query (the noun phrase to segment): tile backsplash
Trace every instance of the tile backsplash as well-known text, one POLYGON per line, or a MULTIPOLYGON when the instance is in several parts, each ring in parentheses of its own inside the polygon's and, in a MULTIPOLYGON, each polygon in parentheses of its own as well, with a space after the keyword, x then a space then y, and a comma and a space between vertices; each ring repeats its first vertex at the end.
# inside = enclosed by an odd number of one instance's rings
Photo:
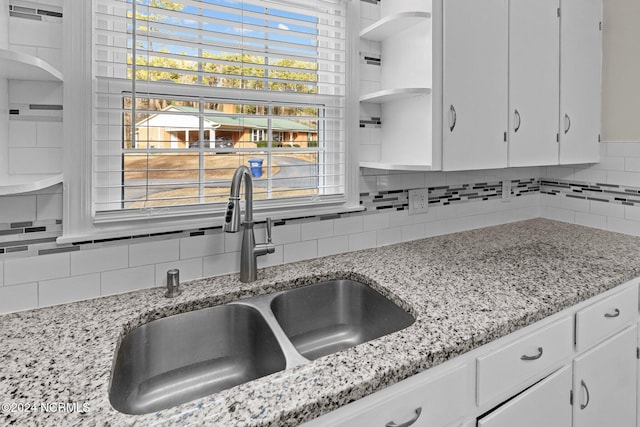
MULTIPOLYGON (((640 236, 640 186, 632 184, 640 182, 640 143, 602 143, 601 163, 590 165, 541 167, 459 172, 396 172, 362 169, 360 177, 360 203, 366 209, 362 212, 278 221, 273 230, 276 253, 259 258, 259 268, 285 263, 537 217, 542 217, 640 236), (423 214, 408 216, 408 189, 429 187, 429 211, 423 214), (506 179, 510 184, 510 197, 503 201, 502 184, 506 179)), ((238 272, 241 233, 227 235, 218 227, 128 238, 59 245, 54 240, 62 231, 62 194, 60 186, 30 194, 0 197, 0 312, 8 312, 62 303, 164 285, 167 269, 180 268, 182 280, 238 272)), ((264 225, 259 223, 256 228, 257 240, 262 240, 264 225)))

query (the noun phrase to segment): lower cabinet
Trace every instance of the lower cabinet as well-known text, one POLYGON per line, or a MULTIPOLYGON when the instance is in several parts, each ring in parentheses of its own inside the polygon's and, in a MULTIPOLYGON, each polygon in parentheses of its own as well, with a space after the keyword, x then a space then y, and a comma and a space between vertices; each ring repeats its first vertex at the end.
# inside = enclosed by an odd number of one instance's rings
POLYGON ((573 363, 574 374, 573 395, 574 427, 601 427, 605 426, 626 427, 634 427, 636 423, 636 404, 637 375, 636 371, 637 325, 627 328, 590 350, 575 359, 573 363))
POLYGON ((570 400, 570 392, 572 381, 571 366, 565 366, 515 397, 488 414, 478 419, 477 427, 541 427, 571 427, 572 416, 570 400))

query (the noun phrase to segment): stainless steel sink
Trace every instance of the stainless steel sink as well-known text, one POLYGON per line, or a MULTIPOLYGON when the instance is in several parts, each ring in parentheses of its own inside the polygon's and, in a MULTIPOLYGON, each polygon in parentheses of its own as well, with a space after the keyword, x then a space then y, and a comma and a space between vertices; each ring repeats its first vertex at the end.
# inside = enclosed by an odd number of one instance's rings
POLYGON ((402 329, 412 324, 415 318, 368 286, 351 280, 334 280, 260 296, 156 320, 135 329, 124 338, 116 354, 109 396, 113 408, 128 414, 145 414, 172 407, 262 377, 356 345, 402 329))
POLYGON ((256 309, 243 305, 228 304, 177 315, 154 321, 137 328, 125 337, 117 354, 110 393, 111 404, 119 411, 130 414, 145 414, 178 405, 284 369, 285 359, 277 340, 263 318, 256 309))
POLYGON ((336 280, 317 284, 284 292, 274 297, 271 304, 271 309, 281 327, 298 352, 308 359, 312 360, 362 343, 405 328, 413 323, 415 319, 401 308, 371 288, 361 283, 349 280, 336 280))

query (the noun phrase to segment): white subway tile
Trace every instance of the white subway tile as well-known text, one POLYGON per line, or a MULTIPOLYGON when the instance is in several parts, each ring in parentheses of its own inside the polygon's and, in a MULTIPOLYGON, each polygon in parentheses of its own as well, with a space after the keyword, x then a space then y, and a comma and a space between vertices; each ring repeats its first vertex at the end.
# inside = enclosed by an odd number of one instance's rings
POLYGON ((103 296, 128 292, 148 288, 154 287, 155 283, 155 269, 153 265, 147 265, 119 270, 108 271, 101 273, 101 295, 103 296))
POLYGON ((318 250, 318 255, 319 257, 338 254, 348 252, 349 248, 349 235, 343 235, 327 238, 317 240, 318 250))
POLYGON ((413 224, 413 216, 408 215, 408 210, 405 209, 401 211, 393 211, 389 212, 389 226, 392 227, 407 225, 413 224))
MULTIPOLYGON (((223 233, 224 239, 224 252, 228 253, 235 252, 240 252, 241 248, 242 238, 242 231, 234 233, 223 233)), ((278 227, 274 227, 274 231, 275 229, 278 227)))
POLYGON ((61 193, 55 194, 40 194, 36 196, 36 216, 38 221, 47 220, 53 220, 62 219, 63 211, 62 202, 63 204, 63 197, 61 193))
POLYGON ((541 194, 540 201, 541 206, 544 207, 553 207, 558 208, 560 207, 561 199, 565 196, 557 195, 541 194))
POLYGON ((425 223, 425 237, 430 237, 442 235, 447 233, 447 227, 446 220, 439 220, 425 223))
POLYGON ((571 210, 567 210, 559 208, 551 207, 545 207, 541 209, 541 214, 543 218, 565 222, 571 223, 575 223, 575 212, 571 210))
POLYGON ((624 206, 625 215, 624 218, 628 220, 636 221, 640 221, 640 207, 636 206, 624 206))
POLYGON ((607 183, 612 184, 625 186, 640 187, 640 173, 636 172, 607 171, 607 183))
POLYGON ((36 256, 32 256, 23 258, 10 258, 5 260, 5 285, 11 285, 66 277, 70 275, 70 260, 69 253, 56 254, 36 256))
POLYGON ((609 231, 618 232, 622 233, 636 236, 640 236, 640 222, 634 221, 619 218, 611 217, 607 217, 607 228, 609 231))
POLYGON ((37 283, 20 284, 22 285, 0 287, 0 314, 31 309, 38 307, 38 288, 37 283))
POLYGON ((412 224, 424 224, 424 223, 436 220, 436 211, 433 207, 429 207, 427 212, 413 215, 409 215, 412 224))
POLYGON ((129 267, 129 246, 125 244, 116 246, 93 249, 86 249, 70 253, 71 271, 71 275, 81 275, 91 273, 96 273, 105 271, 123 269, 129 267))
POLYGON ((422 224, 418 224, 406 225, 401 227, 401 237, 402 241, 410 241, 420 239, 425 237, 425 226, 422 222, 422 224))
POLYGON ((606 216, 590 214, 591 213, 575 212, 575 223, 579 225, 600 229, 607 229, 607 218, 606 216))
POLYGON ((221 233, 217 233, 213 234, 187 237, 180 239, 180 259, 188 259, 218 254, 225 252, 225 236, 221 233))
POLYGON ((167 240, 163 240, 129 245, 129 265, 131 267, 165 262, 179 260, 179 239, 169 239, 167 240))
MULTIPOLYGON (((380 153, 381 149, 380 145, 374 144, 360 144, 358 147, 358 154, 360 161, 367 162, 377 162, 380 158, 380 153)), ((376 180, 375 188, 378 188, 378 181, 376 180)))
POLYGON ((58 122, 38 122, 36 126, 37 132, 37 147, 56 147, 61 148, 63 147, 62 128, 62 123, 58 122))
POLYGON ((401 175, 401 184, 403 189, 417 189, 426 187, 425 180, 425 173, 408 173, 401 175))
POLYGON ((379 213, 375 213, 368 215, 363 215, 363 230, 366 231, 376 230, 383 229, 389 227, 389 213, 385 212, 381 212, 379 213))
POLYGON ((9 164, 9 174, 53 174, 62 172, 63 148, 13 148, 9 147, 9 156, 12 160, 9 164))
POLYGON ((279 226, 274 226, 272 230, 272 239, 274 243, 279 245, 297 242, 301 241, 301 224, 286 224, 279 226))
POLYGON ((263 268, 283 264, 283 259, 284 245, 276 245, 274 253, 258 257, 257 262, 258 268, 263 268))
POLYGON ((634 142, 609 142, 606 146, 607 152, 607 156, 635 157, 640 157, 640 143, 634 142))
POLYGON ((19 196, 0 196, 0 223, 7 223, 19 221, 36 221, 36 196, 32 195, 23 195, 19 196))
MULTIPOLYGON (((640 157, 629 157, 625 158, 625 166, 624 170, 629 171, 636 172, 640 172, 640 157)), ((639 182, 636 186, 640 186, 639 182)))
POLYGON ((368 232, 356 233, 348 235, 349 239, 349 251, 352 251, 376 247, 376 231, 366 231, 368 232))
POLYGON ((0 260, 0 286, 3 286, 4 284, 4 261, 2 260, 0 260))
POLYGON ((388 175, 381 175, 377 177, 377 185, 378 191, 389 191, 402 189, 402 176, 398 174, 388 175))
POLYGON ((402 226, 398 226, 396 227, 388 228, 377 231, 377 246, 382 246, 394 244, 402 242, 402 226))
POLYGON ((240 271, 240 252, 230 252, 222 254, 205 257, 203 260, 203 273, 204 277, 223 275, 224 274, 236 273, 240 271))
POLYGON ((180 271, 179 276, 180 282, 188 281, 198 279, 203 277, 203 261, 202 257, 157 264, 155 266, 155 284, 166 286, 167 282, 167 271, 173 269, 177 269, 180 271))
POLYGON ((440 172, 425 172, 425 186, 429 188, 434 187, 446 185, 447 181, 446 180, 446 173, 440 172))
POLYGON ((619 204, 615 203, 595 201, 590 201, 590 213, 603 216, 609 217, 613 217, 624 218, 625 212, 624 205, 619 204))
POLYGON ((574 169, 570 167, 552 166, 546 167, 546 178, 555 179, 566 180, 570 180, 570 181, 574 180, 574 169))
POLYGON ((347 234, 358 233, 363 231, 363 216, 359 215, 354 216, 336 219, 334 221, 334 235, 342 235, 347 234))
POLYGON ((101 285, 100 274, 94 274, 75 276, 65 278, 39 282, 39 307, 62 304, 75 301, 96 298, 100 296, 101 285))
POLYGON ((605 170, 600 170, 589 167, 587 168, 575 168, 574 179, 577 181, 592 183, 601 183, 605 182, 607 178, 607 174, 605 170))
POLYGON ((301 240, 310 240, 330 237, 333 236, 334 226, 334 220, 326 220, 322 221, 314 221, 302 224, 301 227, 301 240))
POLYGON ((37 142, 36 128, 32 122, 11 120, 9 122, 9 147, 35 147, 37 142))
POLYGON ((361 175, 360 178, 360 186, 359 191, 362 193, 373 193, 377 192, 377 177, 369 175, 361 175))
POLYGON ((619 157, 607 156, 601 158, 600 162, 599 162, 590 166, 593 169, 606 170, 610 170, 625 171, 625 157, 619 157))
POLYGON ((318 247, 317 240, 310 240, 301 242, 288 244, 284 245, 284 255, 283 259, 284 263, 288 263, 298 261, 314 258, 318 256, 318 252, 317 247, 318 247))
POLYGON ((571 197, 561 197, 560 202, 560 208, 565 209, 576 211, 585 212, 589 212, 590 208, 590 204, 588 200, 584 199, 578 199, 571 197))

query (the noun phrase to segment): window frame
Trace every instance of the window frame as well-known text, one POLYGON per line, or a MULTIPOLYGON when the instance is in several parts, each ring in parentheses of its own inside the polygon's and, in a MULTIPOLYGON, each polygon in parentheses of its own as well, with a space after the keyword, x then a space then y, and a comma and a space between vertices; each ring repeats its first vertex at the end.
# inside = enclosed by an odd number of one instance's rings
MULTIPOLYGON (((170 216, 161 207, 139 209, 135 215, 130 212, 102 215, 98 220, 92 204, 95 196, 94 179, 96 126, 95 90, 97 85, 93 60, 97 0, 82 2, 64 0, 65 19, 63 25, 63 55, 65 66, 63 129, 65 145, 63 198, 63 235, 57 239, 59 243, 64 243, 139 235, 142 226, 145 234, 149 234, 223 225, 223 208, 209 205, 193 205, 183 209, 176 209, 170 216)), ((343 197, 329 198, 321 204, 312 197, 279 201, 255 208, 254 217, 255 221, 262 221, 268 216, 280 219, 360 211, 358 187, 358 176, 359 172, 357 146, 354 142, 358 131, 358 62, 359 2, 355 0, 345 0, 347 12, 346 26, 345 115, 345 191, 343 197)))

